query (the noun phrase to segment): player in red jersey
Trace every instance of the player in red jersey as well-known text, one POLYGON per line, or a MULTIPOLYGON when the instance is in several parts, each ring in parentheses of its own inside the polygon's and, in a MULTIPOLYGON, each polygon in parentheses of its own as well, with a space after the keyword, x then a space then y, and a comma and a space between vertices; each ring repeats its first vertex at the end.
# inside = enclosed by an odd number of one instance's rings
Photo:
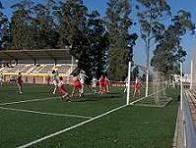
POLYGON ((75 94, 75 90, 78 90, 79 92, 79 97, 81 97, 83 92, 82 91, 82 85, 80 80, 78 76, 74 76, 76 77, 73 77, 73 83, 72 81, 73 85, 72 98, 75 94))
POLYGON ((105 85, 107 94, 109 92, 111 92, 109 90, 109 86, 110 82, 107 76, 105 76, 105 85))
POLYGON ((66 101, 72 101, 69 99, 69 95, 65 88, 65 84, 63 80, 63 77, 59 77, 58 90, 61 97, 62 102, 66 97, 66 101))
POLYGON ((136 76, 136 81, 134 82, 132 86, 134 90, 133 98, 134 97, 136 96, 136 92, 140 97, 141 94, 140 89, 142 88, 142 84, 136 76))
POLYGON ((22 80, 22 76, 21 72, 19 72, 17 77, 16 82, 19 92, 19 94, 22 94, 23 93, 22 89, 22 85, 23 81, 22 80))
POLYGON ((99 92, 100 94, 104 94, 106 91, 106 86, 105 75, 101 75, 101 76, 99 80, 99 92))

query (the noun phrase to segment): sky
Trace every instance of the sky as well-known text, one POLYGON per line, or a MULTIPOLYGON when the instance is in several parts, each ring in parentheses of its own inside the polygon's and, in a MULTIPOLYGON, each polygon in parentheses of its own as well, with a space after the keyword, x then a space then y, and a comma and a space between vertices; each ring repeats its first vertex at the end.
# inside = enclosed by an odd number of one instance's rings
MULTIPOLYGON (((195 24, 196 22, 196 0, 167 0, 170 6, 171 6, 172 14, 175 15, 177 11, 181 9, 186 10, 190 12, 192 16, 192 20, 195 24)), ((186 50, 187 52, 187 54, 183 69, 185 73, 189 73, 190 71, 190 63, 192 56, 193 49, 195 49, 195 53, 196 51, 196 35, 192 35, 188 32, 183 38, 181 42, 181 43, 186 50)), ((108 0, 83 0, 84 4, 88 7, 89 11, 96 10, 98 10, 101 15, 104 16, 107 8, 107 4, 108 0)), ((137 43, 134 49, 134 60, 136 64, 145 65, 146 54, 145 53, 144 45, 141 39, 139 39, 138 38, 137 43)), ((12 14, 12 9, 9 7, 15 3, 19 2, 21 0, 0 0, 2 3, 5 9, 4 10, 5 13, 9 18, 12 14)), ((32 0, 35 2, 44 2, 47 0, 32 0)), ((137 30, 138 29, 132 28, 131 27, 130 32, 133 32, 137 30)), ((130 16, 133 18, 134 18, 134 16, 130 16)), ((152 55, 152 50, 151 52, 151 57, 152 55)), ((136 0, 132 0, 134 1, 136 0)))

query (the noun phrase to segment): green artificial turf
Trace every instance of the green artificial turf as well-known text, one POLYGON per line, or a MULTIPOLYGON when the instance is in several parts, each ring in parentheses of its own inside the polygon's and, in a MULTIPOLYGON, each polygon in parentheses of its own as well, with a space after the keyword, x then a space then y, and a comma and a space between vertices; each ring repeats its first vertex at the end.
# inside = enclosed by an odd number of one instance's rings
MULTIPOLYGON (((167 148, 171 147, 175 127, 175 123, 177 108, 177 92, 172 87, 167 90, 167 95, 173 97, 174 99, 169 105, 164 108, 154 108, 134 106, 129 106, 93 121, 87 124, 41 142, 31 146, 32 147, 36 147, 45 148, 49 147, 54 148, 58 147, 61 148, 91 148, 95 147, 100 148, 121 148, 125 147, 136 148, 167 148)), ((19 146, 25 144, 53 133, 72 126, 81 122, 88 120, 89 119, 43 115, 23 112, 9 111, 0 109, 0 147, 6 148, 19 146)), ((50 100, 30 102, 7 105, 0 105, 2 107, 50 113, 79 115, 81 116, 94 117, 101 114, 123 105, 126 103, 126 97, 121 88, 112 88, 110 94, 103 95, 91 94, 80 99, 76 97, 70 102, 62 102, 58 97, 50 100)), ((35 99, 53 97, 58 95, 51 94, 52 86, 38 85, 24 85, 24 94, 22 95, 17 94, 17 90, 15 86, 11 85, 7 85, 0 88, 0 103, 11 102, 23 100, 35 99)), ((68 87, 69 93, 72 89, 68 87)), ((133 100, 137 98, 132 98, 133 100)))
POLYGON ((177 96, 177 92, 171 88, 167 90, 168 96, 171 96, 175 99, 169 105, 164 108, 156 108, 133 106, 129 106, 123 109, 104 117, 85 125, 68 132, 42 142, 33 147, 43 147, 76 148, 123 148, 170 148, 172 144, 173 135, 174 135, 175 124, 177 109, 177 102, 176 100, 177 96))

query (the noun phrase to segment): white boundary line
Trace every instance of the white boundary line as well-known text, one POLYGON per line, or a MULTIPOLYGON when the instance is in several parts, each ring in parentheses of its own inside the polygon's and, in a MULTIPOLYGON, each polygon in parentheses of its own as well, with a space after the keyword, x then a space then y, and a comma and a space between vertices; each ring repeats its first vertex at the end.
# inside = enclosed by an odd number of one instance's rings
POLYGON ((138 102, 145 99, 146 98, 154 95, 160 92, 165 90, 167 88, 163 88, 165 89, 162 89, 156 92, 151 94, 146 97, 143 97, 130 103, 130 105, 133 105, 138 102))
POLYGON ((49 97, 47 98, 33 99, 28 100, 24 100, 13 102, 4 103, 0 103, 0 106, 10 105, 15 104, 17 104, 29 102, 33 102, 42 101, 54 99, 59 98, 57 97, 49 97))
POLYGON ((39 139, 33 141, 24 145, 19 146, 16 148, 26 148, 40 142, 50 138, 61 134, 76 128, 82 126, 95 120, 103 117, 109 114, 119 110, 135 103, 136 102, 137 102, 143 99, 153 95, 160 92, 161 91, 165 90, 164 89, 157 91, 157 92, 150 95, 146 97, 144 97, 140 99, 136 100, 132 102, 128 105, 124 105, 113 109, 107 112, 94 117, 90 119, 79 123, 67 128, 61 130, 56 132, 43 137, 39 139))
POLYGON ((88 116, 83 116, 71 114, 62 114, 56 113, 42 112, 29 110, 19 109, 12 108, 8 108, 0 107, 0 109, 10 111, 22 112, 27 113, 37 114, 44 115, 53 116, 66 117, 79 118, 88 119, 93 118, 88 116))

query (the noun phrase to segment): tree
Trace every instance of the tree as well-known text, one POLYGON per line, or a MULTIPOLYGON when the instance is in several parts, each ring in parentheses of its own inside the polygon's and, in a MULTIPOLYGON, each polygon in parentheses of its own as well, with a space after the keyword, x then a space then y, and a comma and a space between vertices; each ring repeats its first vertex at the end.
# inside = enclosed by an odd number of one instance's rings
POLYGON ((31 17, 32 12, 33 2, 30 0, 24 0, 19 3, 17 3, 11 6, 12 9, 14 9, 13 15, 11 19, 11 32, 13 37, 12 42, 12 48, 15 49, 24 49, 33 48, 33 41, 34 43, 33 36, 33 31, 30 27, 30 26, 32 22, 32 15, 31 17))
POLYGON ((57 48, 58 37, 59 35, 57 31, 57 27, 56 27, 52 13, 53 9, 54 8, 56 3, 55 2, 54 0, 48 0, 46 4, 45 5, 41 4, 39 4, 35 5, 32 9, 34 13, 33 13, 35 16, 32 21, 31 27, 34 31, 34 36, 35 48, 42 49, 47 48, 57 48))
POLYGON ((179 66, 179 62, 183 62, 186 55, 186 51, 181 44, 182 36, 185 35, 188 30, 192 30, 193 31, 195 27, 191 20, 191 16, 189 12, 183 10, 179 10, 176 16, 174 16, 172 20, 173 24, 169 25, 162 36, 159 40, 159 44, 156 47, 151 63, 155 70, 156 70, 163 73, 166 77, 170 77, 172 74, 176 74, 180 72, 179 66))
POLYGON ((138 4, 137 6, 136 4, 136 9, 138 9, 138 13, 137 14, 139 21, 140 27, 140 31, 141 37, 143 40, 145 44, 146 54, 146 97, 148 94, 148 86, 149 76, 150 58, 150 52, 152 47, 161 36, 163 34, 165 26, 161 23, 165 16, 169 16, 170 14, 170 8, 166 1, 154 0, 137 0, 138 4))
POLYGON ((2 9, 4 9, 0 0, 0 48, 7 48, 8 45, 10 41, 10 40, 9 36, 10 38, 9 29, 10 29, 9 26, 9 22, 7 17, 2 11, 2 9))
POLYGON ((89 77, 93 75, 99 76, 102 71, 104 71, 104 67, 106 64, 107 60, 106 53, 108 44, 107 41, 107 33, 104 26, 103 21, 100 17, 99 13, 96 11, 91 12, 89 15, 87 7, 84 5, 82 0, 69 0, 64 3, 60 2, 59 6, 55 9, 57 9, 56 13, 57 19, 59 23, 59 47, 63 48, 67 46, 71 47, 70 52, 70 54, 78 60, 78 67, 86 71, 89 77))
POLYGON ((129 30, 132 23, 130 18, 131 8, 129 0, 109 0, 108 5, 108 7, 106 13, 106 23, 107 29, 109 33, 110 48, 109 49, 109 67, 108 71, 110 78, 110 79, 117 80, 124 80, 127 74, 129 52, 127 48, 129 40, 129 30))
POLYGON ((81 0, 69 0, 65 2, 67 3, 60 2, 59 6, 55 9, 57 9, 56 13, 59 23, 59 31, 60 35, 59 40, 59 47, 62 48, 63 48, 67 45, 71 45, 72 47, 71 51, 77 51, 73 53, 78 53, 74 56, 78 59, 78 58, 80 55, 80 49, 76 47, 78 47, 86 44, 84 43, 83 45, 83 37, 84 37, 85 40, 87 38, 85 36, 82 36, 86 33, 86 22, 87 10, 86 6, 83 5, 83 1, 81 0))
POLYGON ((89 66, 91 74, 97 77, 100 77, 101 74, 106 73, 106 69, 108 62, 108 54, 107 56, 108 50, 108 45, 109 43, 108 38, 108 34, 104 25, 104 22, 102 18, 101 20, 100 14, 96 11, 92 11, 88 16, 88 33, 89 49, 90 49, 88 54, 89 60, 90 65, 89 66))

